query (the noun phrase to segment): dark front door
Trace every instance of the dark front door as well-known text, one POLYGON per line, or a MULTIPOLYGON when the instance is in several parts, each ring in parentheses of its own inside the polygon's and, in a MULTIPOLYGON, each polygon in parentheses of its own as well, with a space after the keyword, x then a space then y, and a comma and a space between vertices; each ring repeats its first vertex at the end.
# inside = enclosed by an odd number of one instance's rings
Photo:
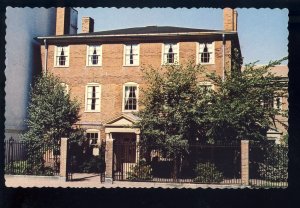
POLYGON ((112 135, 115 140, 114 141, 114 172, 115 180, 121 180, 125 179, 122 177, 130 170, 126 170, 129 168, 130 164, 132 164, 136 162, 136 141, 135 134, 125 133, 116 133, 112 135))

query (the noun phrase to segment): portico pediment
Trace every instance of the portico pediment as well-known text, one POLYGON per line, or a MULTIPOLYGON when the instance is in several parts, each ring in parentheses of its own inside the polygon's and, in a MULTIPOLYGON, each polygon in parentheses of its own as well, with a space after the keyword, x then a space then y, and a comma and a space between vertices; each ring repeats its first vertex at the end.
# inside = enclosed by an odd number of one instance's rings
POLYGON ((104 124, 104 126, 111 127, 117 126, 119 127, 123 126, 126 127, 131 126, 139 120, 139 118, 138 117, 133 115, 134 114, 122 114, 109 120, 104 124))

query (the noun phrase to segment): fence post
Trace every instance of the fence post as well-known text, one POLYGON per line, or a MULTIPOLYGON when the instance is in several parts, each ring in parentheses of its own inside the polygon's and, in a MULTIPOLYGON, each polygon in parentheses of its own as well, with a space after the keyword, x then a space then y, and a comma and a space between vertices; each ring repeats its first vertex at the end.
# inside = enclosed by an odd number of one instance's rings
POLYGON ((106 139, 105 156, 105 183, 113 183, 113 167, 114 163, 113 158, 114 160, 113 151, 114 153, 113 146, 113 141, 115 141, 111 138, 110 137, 110 133, 106 133, 106 139))
POLYGON ((241 140, 241 179, 242 185, 249 185, 249 140, 241 140))
POLYGON ((68 152, 67 154, 68 148, 68 138, 61 138, 60 156, 60 174, 59 172, 60 177, 65 177, 63 178, 67 179, 67 156, 68 152))

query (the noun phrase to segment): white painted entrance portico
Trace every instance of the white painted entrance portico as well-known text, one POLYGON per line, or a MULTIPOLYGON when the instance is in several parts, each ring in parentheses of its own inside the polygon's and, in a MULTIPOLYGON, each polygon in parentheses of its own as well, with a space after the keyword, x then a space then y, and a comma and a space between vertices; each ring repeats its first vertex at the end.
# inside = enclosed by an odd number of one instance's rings
MULTIPOLYGON (((114 163, 116 159, 117 161, 118 156, 114 153, 114 142, 121 142, 119 143, 126 142, 127 140, 131 141, 135 141, 137 145, 138 144, 140 139, 140 130, 139 128, 135 128, 134 125, 139 119, 138 117, 130 113, 124 113, 108 121, 104 124, 106 137, 106 147, 105 160, 106 166, 105 181, 108 182, 112 182, 113 180, 114 168, 114 163)), ((133 165, 137 161, 138 155, 136 154, 134 155, 135 161, 131 161, 131 163, 134 162, 133 165)))

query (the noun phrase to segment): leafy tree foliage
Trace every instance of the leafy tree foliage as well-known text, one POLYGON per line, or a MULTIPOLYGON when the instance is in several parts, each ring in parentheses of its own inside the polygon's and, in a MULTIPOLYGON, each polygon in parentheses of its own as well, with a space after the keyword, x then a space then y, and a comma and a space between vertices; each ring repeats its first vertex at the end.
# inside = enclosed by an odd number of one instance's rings
POLYGON ((274 99, 276 97, 286 96, 287 91, 285 90, 287 86, 287 82, 280 82, 276 76, 270 72, 270 68, 282 62, 285 58, 281 60, 272 62, 265 66, 257 67, 256 68, 255 63, 247 65, 243 71, 237 70, 231 70, 231 72, 226 74, 225 81, 220 76, 213 74, 207 75, 215 85, 217 89, 211 97, 211 104, 206 114, 209 121, 208 130, 206 133, 207 138, 213 141, 219 140, 228 141, 246 139, 260 141, 266 140, 266 132, 271 125, 275 125, 275 116, 280 114, 285 115, 281 111, 273 107, 274 99))
POLYGON ((59 153, 59 146, 61 137, 66 136, 76 139, 80 138, 83 132, 81 130, 73 128, 73 124, 79 120, 79 103, 76 101, 72 101, 69 94, 65 92, 65 88, 61 85, 61 81, 57 78, 50 74, 46 74, 37 78, 31 90, 30 98, 31 98, 28 110, 28 117, 26 121, 28 128, 27 132, 23 136, 24 140, 28 141, 29 162, 37 165, 35 169, 43 169, 43 152, 39 151, 42 146, 47 146, 49 150, 53 151, 53 154, 58 155, 59 153))
POLYGON ((139 116, 141 119, 138 125, 141 129, 141 141, 144 146, 151 147, 158 146, 171 157, 174 157, 174 176, 176 179, 179 162, 183 154, 187 153, 189 144, 199 138, 205 127, 202 120, 206 111, 207 101, 205 98, 206 94, 198 84, 197 75, 202 71, 202 67, 190 64, 186 66, 178 65, 170 65, 158 70, 151 68, 142 70, 144 71, 145 79, 148 84, 146 89, 143 90, 143 98, 141 102, 144 107, 140 112, 139 116))
POLYGON ((189 150, 189 145, 197 141, 199 143, 213 143, 220 140, 228 142, 244 139, 264 141, 266 138, 266 133, 269 127, 275 122, 275 115, 282 113, 277 109, 273 108, 273 97, 277 97, 285 96, 286 91, 282 90, 287 87, 287 83, 278 81, 275 75, 271 73, 269 69, 287 59, 285 58, 281 60, 272 62, 265 66, 257 67, 255 63, 247 65, 244 70, 241 70, 241 61, 237 59, 233 62, 232 67, 225 75, 224 79, 220 76, 213 73, 208 73, 203 66, 190 64, 186 65, 170 65, 160 69, 148 68, 143 70, 147 84, 147 88, 143 90, 143 98, 141 102, 143 107, 138 114, 141 119, 138 125, 141 130, 141 140, 142 146, 147 147, 148 151, 153 147, 160 147, 161 151, 173 159, 174 167, 174 178, 178 177, 178 171, 183 157, 189 150), (214 91, 205 89, 199 84, 201 80, 207 81, 212 83, 216 86, 214 91))

